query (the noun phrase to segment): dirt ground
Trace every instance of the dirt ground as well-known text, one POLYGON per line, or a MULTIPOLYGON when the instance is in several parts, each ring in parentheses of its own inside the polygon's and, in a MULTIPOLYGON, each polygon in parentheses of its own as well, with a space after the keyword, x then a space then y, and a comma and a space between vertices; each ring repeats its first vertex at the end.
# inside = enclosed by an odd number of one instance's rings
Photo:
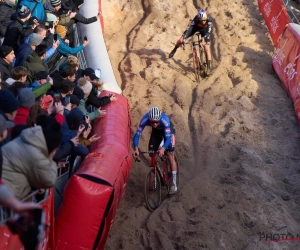
MULTIPOLYGON (((253 250, 258 249, 300 249, 300 241, 287 241, 273 242, 268 240, 278 239, 278 234, 283 234, 280 238, 290 238, 300 236, 300 143, 299 138, 300 132, 291 101, 271 67, 273 46, 268 36, 268 31, 258 10, 257 1, 249 0, 196 0, 192 1, 184 0, 107 0, 102 2, 105 24, 105 39, 115 74, 124 94, 130 101, 134 133, 142 115, 148 111, 151 106, 158 106, 170 117, 176 128, 176 152, 180 162, 181 171, 180 190, 178 194, 170 198, 164 195, 161 206, 154 212, 149 212, 145 207, 143 192, 143 183, 147 168, 147 162, 133 164, 125 198, 118 211, 105 248, 107 250, 126 249, 167 249, 253 250), (168 59, 168 55, 177 40, 185 29, 200 7, 206 8, 213 17, 213 35, 212 42, 213 70, 210 78, 202 79, 200 84, 195 83, 191 66, 190 49, 178 50, 173 59, 168 59)), ((142 134, 140 147, 146 149, 150 128, 142 134)))

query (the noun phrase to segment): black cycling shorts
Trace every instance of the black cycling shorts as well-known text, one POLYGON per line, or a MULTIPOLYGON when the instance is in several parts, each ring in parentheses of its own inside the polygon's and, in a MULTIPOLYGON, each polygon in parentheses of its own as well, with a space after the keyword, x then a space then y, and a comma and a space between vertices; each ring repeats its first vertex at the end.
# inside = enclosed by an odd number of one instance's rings
MULTIPOLYGON (((164 130, 165 129, 156 129, 152 128, 152 130, 148 146, 149 150, 152 150, 157 151, 163 139, 166 141, 164 130)), ((171 135, 171 142, 167 149, 165 150, 168 152, 174 152, 175 148, 175 129, 171 121, 170 125, 171 135)))
POLYGON ((206 38, 205 36, 208 32, 208 27, 203 28, 196 26, 198 25, 192 25, 194 26, 190 26, 185 32, 184 35, 185 39, 186 39, 192 36, 197 32, 199 32, 201 35, 201 37, 204 37, 206 43, 210 43, 210 36, 209 34, 206 38))

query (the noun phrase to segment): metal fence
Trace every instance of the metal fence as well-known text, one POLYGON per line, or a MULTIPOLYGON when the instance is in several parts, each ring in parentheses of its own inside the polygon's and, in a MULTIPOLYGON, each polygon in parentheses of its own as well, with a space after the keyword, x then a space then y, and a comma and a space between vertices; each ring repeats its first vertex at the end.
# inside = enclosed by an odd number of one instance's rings
POLYGON ((294 23, 300 24, 300 20, 299 22, 300 16, 300 11, 296 8, 292 6, 290 0, 282 0, 283 3, 286 9, 289 16, 291 22, 294 23))

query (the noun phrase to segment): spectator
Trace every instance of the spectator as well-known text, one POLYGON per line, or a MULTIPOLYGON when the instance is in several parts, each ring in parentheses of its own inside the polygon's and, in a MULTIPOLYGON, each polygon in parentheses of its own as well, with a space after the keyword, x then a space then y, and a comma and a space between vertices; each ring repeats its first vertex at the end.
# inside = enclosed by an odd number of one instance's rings
POLYGON ((53 81, 46 71, 41 71, 37 73, 36 72, 34 80, 35 78, 35 80, 33 84, 31 85, 33 93, 36 98, 38 98, 47 93, 47 92, 51 87, 53 83, 53 81))
POLYGON ((15 53, 17 53, 20 42, 21 32, 23 28, 23 26, 30 17, 31 15, 31 11, 25 6, 20 5, 17 10, 16 13, 12 14, 11 19, 12 20, 8 26, 6 31, 5 36, 3 43, 3 45, 11 46, 13 49, 15 53))
POLYGON ((87 112, 85 103, 86 103, 87 98, 90 94, 92 90, 92 84, 84 78, 83 77, 78 80, 78 87, 82 90, 80 93, 80 90, 76 90, 75 93, 80 100, 80 105, 79 103, 78 108, 83 114, 88 116, 90 121, 91 121, 99 117, 102 117, 106 115, 106 111, 104 110, 99 110, 102 108, 100 108, 95 111, 91 112, 92 113, 87 112))
POLYGON ((35 74, 40 71, 48 71, 47 67, 45 63, 43 63, 43 60, 46 56, 47 46, 41 44, 36 47, 35 52, 28 56, 27 60, 24 62, 23 66, 27 68, 29 72, 28 76, 27 77, 27 81, 30 85, 31 84, 33 83, 35 74))
POLYGON ((10 85, 6 82, 0 82, 0 90, 5 89, 7 89, 10 85))
POLYGON ((27 119, 29 115, 30 111, 30 109, 33 105, 35 102, 35 97, 32 91, 28 88, 24 88, 19 91, 18 99, 19 101, 19 109, 18 107, 16 116, 14 120, 15 125, 21 124, 25 124, 24 125, 27 123, 27 119))
POLYGON ((27 22, 27 27, 23 28, 22 32, 21 30, 20 44, 26 43, 25 42, 26 38, 27 38, 33 33, 35 28, 39 25, 39 21, 37 17, 33 16, 31 16, 27 22))
POLYGON ((89 41, 87 40, 81 45, 75 48, 72 48, 65 44, 70 42, 68 40, 62 41, 64 40, 67 33, 67 30, 65 26, 57 25, 55 28, 56 32, 58 35, 59 47, 58 45, 57 51, 66 56, 67 55, 69 54, 74 55, 80 51, 89 44, 89 41))
POLYGON ((96 79, 91 83, 93 84, 92 93, 97 96, 101 96, 100 95, 102 91, 102 88, 104 83, 102 79, 98 78, 100 79, 96 79))
POLYGON ((25 129, 29 128, 29 126, 27 125, 21 124, 17 124, 19 125, 15 125, 12 129, 11 134, 11 140, 13 140, 19 136, 20 136, 21 132, 25 129))
POLYGON ((48 35, 47 34, 47 28, 43 25, 39 25, 34 29, 34 33, 38 34, 42 40, 42 41, 41 45, 42 44, 47 46, 47 50, 53 43, 53 39, 54 37, 52 33, 50 31, 48 35))
POLYGON ((46 115, 49 113, 41 107, 39 103, 34 103, 31 107, 29 111, 29 114, 27 118, 26 125, 29 127, 34 127, 36 125, 37 117, 41 115, 46 115))
POLYGON ((17 98, 20 90, 27 87, 27 84, 26 84, 22 82, 15 81, 12 85, 8 87, 8 90, 12 92, 15 97, 16 98, 17 98))
POLYGON ((67 61, 59 66, 59 70, 62 71, 65 67, 69 66, 73 68, 77 71, 79 70, 80 63, 77 57, 72 55, 70 55, 67 57, 67 61))
POLYGON ((63 69, 60 74, 59 70, 58 72, 57 70, 53 72, 50 76, 51 76, 53 80, 53 84, 51 88, 52 91, 56 91, 54 92, 60 91, 61 86, 61 82, 64 80, 69 80, 73 83, 76 78, 76 73, 77 75, 76 69, 73 68, 69 66, 68 66, 64 68, 63 69))
POLYGON ((5 118, 1 113, 0 115, 0 179, 1 181, 2 171, 2 165, 3 161, 1 149, 2 145, 4 145, 4 143, 8 135, 8 129, 9 129, 14 127, 14 123, 5 119, 5 118))
POLYGON ((15 55, 12 47, 4 45, 3 45, 1 46, 0 47, 0 69, 1 77, 2 81, 5 81, 6 79, 11 77, 12 63, 15 57, 15 55))
POLYGON ((6 79, 6 81, 4 81, 10 85, 11 85, 15 82, 21 82, 25 84, 27 78, 28 72, 28 71, 25 67, 19 66, 14 68, 11 71, 11 78, 6 79))
POLYGON ((23 130, 19 137, 2 147, 3 159, 3 182, 12 190, 16 197, 20 199, 25 197, 33 189, 40 189, 53 187, 57 178, 57 168, 56 164, 52 159, 56 150, 60 146, 62 139, 62 135, 60 125, 54 118, 49 123, 49 116, 42 115, 37 118, 37 126, 23 130), (44 123, 42 119, 47 119, 47 125, 39 126, 40 123, 44 123), (18 155, 14 153, 18 151, 18 155))
POLYGON ((58 12, 60 10, 61 6, 61 0, 51 0, 49 1, 44 3, 44 7, 46 15, 48 13, 54 12, 58 12))
MULTIPOLYGON (((17 100, 14 96, 9 90, 5 89, 4 90, 0 90, 0 113, 4 116, 7 121, 11 121, 12 122, 15 118, 19 104, 17 100)), ((9 142, 11 138, 9 134, 8 134, 5 140, 2 141, 2 145, 3 145, 9 142)))
POLYGON ((4 39, 5 33, 8 26, 11 21, 10 18, 13 13, 14 13, 14 9, 13 8, 15 4, 15 0, 5 0, 2 2, 0 2, 0 45, 1 45, 4 39))
POLYGON ((43 4, 42 0, 21 0, 20 3, 20 5, 23 5, 28 7, 32 13, 32 15, 38 18, 38 20, 44 20, 45 18, 45 16, 43 4))
POLYGON ((20 46, 18 50, 18 52, 14 66, 16 67, 17 66, 23 65, 26 60, 27 60, 28 56, 32 54, 35 50, 37 46, 41 44, 42 40, 38 34, 34 33, 29 36, 29 38, 28 43, 25 43, 20 46))
POLYGON ((65 102, 65 97, 68 95, 72 94, 75 87, 75 83, 70 81, 71 80, 63 80, 61 84, 60 93, 60 100, 62 103, 63 105, 65 102))

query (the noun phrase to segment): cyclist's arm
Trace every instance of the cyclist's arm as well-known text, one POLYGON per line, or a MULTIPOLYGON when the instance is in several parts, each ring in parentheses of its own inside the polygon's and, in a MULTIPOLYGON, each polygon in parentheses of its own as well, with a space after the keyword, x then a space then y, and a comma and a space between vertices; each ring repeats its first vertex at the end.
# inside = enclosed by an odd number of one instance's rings
POLYGON ((135 149, 137 148, 139 143, 139 139, 146 125, 150 125, 147 123, 149 123, 148 114, 145 114, 141 120, 136 132, 133 139, 133 145, 135 149))
POLYGON ((188 26, 186 30, 184 32, 182 36, 183 36, 183 40, 186 39, 186 33, 190 33, 187 31, 191 31, 189 30, 193 29, 194 26, 197 22, 198 17, 196 15, 194 18, 188 26))

